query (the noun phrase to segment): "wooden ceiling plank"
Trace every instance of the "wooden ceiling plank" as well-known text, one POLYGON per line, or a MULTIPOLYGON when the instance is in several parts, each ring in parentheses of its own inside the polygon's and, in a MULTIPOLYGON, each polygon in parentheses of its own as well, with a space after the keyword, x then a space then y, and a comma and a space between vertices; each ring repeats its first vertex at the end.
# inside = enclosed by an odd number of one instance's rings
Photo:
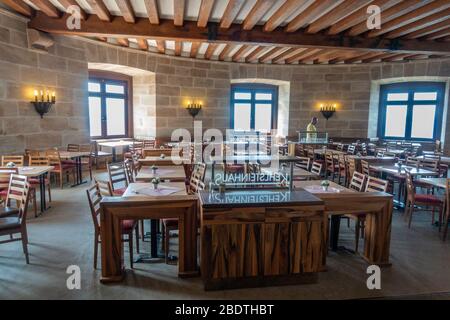
POLYGON ((387 53, 382 53, 375 55, 371 57, 367 58, 361 60, 362 63, 369 63, 377 61, 387 57, 396 55, 397 54, 387 53))
POLYGON ((118 43, 119 45, 120 43, 120 45, 125 47, 129 47, 129 40, 125 38, 118 38, 116 39, 118 43))
POLYGON ((31 0, 32 3, 48 16, 52 18, 56 18, 60 17, 60 13, 56 7, 48 0, 31 0))
POLYGON ((241 58, 243 58, 248 51, 251 47, 251 46, 245 44, 241 46, 232 57, 232 61, 234 62, 238 62, 241 58))
POLYGON ((159 17, 157 1, 155 0, 144 0, 144 3, 150 23, 153 24, 159 24, 159 17))
POLYGON ((272 59, 272 63, 279 63, 294 55, 295 54, 302 52, 306 50, 306 48, 289 48, 289 49, 280 54, 272 59))
POLYGON ((199 48, 200 48, 201 44, 201 42, 192 42, 191 45, 190 57, 193 58, 195 58, 197 56, 199 48))
POLYGON ((416 39, 441 30, 446 28, 450 26, 450 20, 446 20, 441 22, 422 29, 416 31, 409 34, 405 36, 405 39, 416 39))
POLYGON ((318 52, 322 50, 320 49, 308 48, 308 49, 293 56, 285 60, 286 65, 287 64, 291 64, 296 62, 299 61, 299 60, 317 53, 318 52))
MULTIPOLYGON (((424 4, 425 4, 430 2, 434 0, 404 0, 404 1, 382 12, 382 23, 385 23, 410 12, 418 8, 424 4)), ((353 27, 348 31, 348 36, 356 36, 368 31, 367 25, 367 21, 365 20, 353 27)))
POLYGON ((264 26, 264 31, 268 32, 272 31, 282 24, 291 14, 301 6, 303 6, 308 3, 308 0, 287 0, 269 19, 264 26))
POLYGON ((229 1, 225 10, 222 16, 222 18, 220 24, 220 28, 225 29, 229 28, 238 14, 242 7, 245 2, 245 0, 229 0, 229 1))
POLYGON ((33 8, 32 8, 25 3, 21 1, 13 0, 0 0, 9 7, 23 15, 28 16, 28 17, 33 15, 34 11, 33 8))
MULTIPOLYGON (((37 12, 35 16, 29 21, 28 26, 41 31, 56 34, 75 35, 91 37, 101 36, 106 37, 138 38, 189 41, 228 43, 273 46, 296 47, 308 47, 336 49, 383 51, 392 49, 392 40, 380 38, 371 39, 364 37, 330 36, 323 33, 315 34, 307 34, 301 31, 293 33, 287 33, 280 27, 270 33, 263 32, 263 26, 256 26, 250 31, 242 30, 241 24, 233 24, 229 29, 222 29, 211 38, 210 34, 206 33, 204 28, 199 28, 196 22, 186 20, 183 28, 175 27, 172 20, 160 20, 160 25, 151 25, 147 19, 138 19, 135 24, 126 23, 122 17, 116 17, 110 22, 100 21, 98 17, 92 16, 82 24, 80 29, 69 30, 66 25, 67 14, 57 19, 50 19, 41 12, 37 12)), ((435 54, 450 53, 450 48, 440 41, 429 41, 398 39, 396 43, 398 47, 398 53, 422 54, 435 54)))
POLYGON ((175 41, 175 55, 177 56, 181 56, 182 52, 182 42, 180 41, 175 41))
POLYGON ((340 4, 344 0, 324 0, 322 1, 315 1, 303 11, 292 20, 289 23, 285 28, 286 32, 294 32, 301 28, 302 28, 308 25, 313 21, 320 15, 323 15, 334 7, 340 4))
POLYGON ((226 60, 226 59, 228 55, 235 47, 235 45, 233 44, 226 44, 226 45, 223 49, 219 55, 219 60, 222 61, 226 60))
POLYGON ((334 64, 338 63, 343 62, 348 59, 358 56, 361 56, 361 51, 358 51, 347 50, 343 51, 340 51, 340 54, 333 58, 328 61, 329 64, 334 64))
POLYGON ((130 2, 130 0, 115 0, 116 3, 120 10, 125 21, 129 23, 134 23, 137 21, 136 20, 133 8, 130 2))
POLYGON ((165 53, 165 41, 163 40, 156 40, 157 48, 159 53, 165 53))
MULTIPOLYGON (((362 22, 366 23, 368 15, 366 5, 358 10, 332 25, 328 31, 328 34, 333 35, 337 34, 354 26, 362 22)), ((403 0, 376 0, 369 4, 374 5, 380 7, 382 13, 389 8, 400 3, 403 0)))
POLYGON ((350 58, 344 60, 345 65, 346 64, 350 64, 370 58, 377 56, 381 56, 379 52, 367 52, 363 54, 359 54, 350 58))
POLYGON ((184 22, 185 4, 185 0, 173 0, 174 6, 174 25, 177 26, 183 26, 184 22))
POLYGON ((437 13, 424 18, 394 30, 384 36, 387 38, 392 39, 404 36, 408 34, 416 31, 436 24, 443 21, 447 20, 450 16, 450 9, 446 9, 437 13))
POLYGON ((209 21, 210 15, 215 2, 215 0, 202 0, 199 12, 197 23, 198 27, 202 27, 202 28, 206 27, 209 21))
POLYGON ((98 17, 101 20, 110 22, 111 20, 111 15, 109 11, 105 5, 102 0, 86 0, 89 5, 98 17))
MULTIPOLYGON (((323 54, 328 52, 328 49, 318 49, 317 51, 310 54, 308 54, 297 60, 299 64, 300 64, 312 61, 310 62, 312 62, 323 54)), ((287 64, 287 61, 286 62, 287 64)))
POLYGON ((255 61, 257 60, 259 55, 266 49, 268 48, 264 46, 259 46, 249 54, 245 59, 245 60, 247 63, 250 62, 255 61))
POLYGON ((373 0, 347 0, 336 7, 332 10, 315 21, 308 26, 307 31, 309 33, 316 33, 328 27, 341 20, 355 11, 368 4, 373 0))
POLYGON ((450 35, 450 27, 445 29, 444 29, 431 34, 424 38, 427 40, 434 40, 438 39, 443 38, 450 35))
POLYGON ((219 44, 215 43, 209 43, 206 51, 204 57, 205 59, 210 60, 213 56, 219 44))
POLYGON ((282 47, 276 47, 271 49, 262 55, 258 60, 260 63, 264 63, 272 60, 272 58, 278 55, 284 48, 282 47))
POLYGON ((274 4, 273 0, 258 0, 256 4, 254 5, 249 13, 245 19, 243 23, 243 29, 246 30, 251 30, 260 20, 274 4))
POLYGON ((72 6, 77 6, 79 10, 81 19, 85 21, 88 17, 88 15, 75 0, 58 0, 58 1, 65 9, 67 13, 67 9, 72 6))
POLYGON ((381 29, 376 29, 368 32, 367 36, 370 38, 373 37, 377 37, 399 28, 410 23, 414 22, 443 10, 450 8, 450 1, 446 0, 436 0, 409 13, 392 20, 381 25, 381 29))
POLYGON ((401 61, 406 57, 411 56, 407 54, 396 54, 385 58, 380 59, 384 62, 388 62, 401 61))
POLYGON ((143 50, 147 51, 149 47, 148 44, 147 39, 139 38, 141 39, 137 39, 139 48, 142 50, 143 50))

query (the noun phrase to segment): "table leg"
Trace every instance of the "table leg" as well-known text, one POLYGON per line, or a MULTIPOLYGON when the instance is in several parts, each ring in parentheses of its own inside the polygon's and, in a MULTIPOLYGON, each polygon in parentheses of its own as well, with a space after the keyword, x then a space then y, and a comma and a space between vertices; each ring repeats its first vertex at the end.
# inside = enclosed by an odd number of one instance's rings
POLYGON ((332 251, 337 251, 338 249, 338 242, 339 236, 340 224, 341 216, 339 215, 333 215, 331 216, 330 235, 330 246, 332 251))
POLYGON ((151 258, 158 258, 158 248, 157 243, 158 245, 157 232, 157 225, 159 221, 154 219, 152 219, 151 222, 151 258))
POLYGON ((292 191, 293 189, 293 185, 294 169, 294 163, 292 162, 290 162, 290 173, 289 190, 292 191))
POLYGON ((40 192, 40 204, 41 214, 46 210, 46 206, 45 183, 45 175, 41 175, 39 176, 40 192))
POLYGON ((113 160, 114 164, 117 160, 116 152, 116 148, 114 147, 112 147, 112 152, 113 160))
POLYGON ((72 185, 72 187, 75 187, 80 185, 86 183, 86 181, 83 181, 82 178, 82 166, 81 157, 77 157, 75 158, 76 168, 76 180, 75 184, 72 185))

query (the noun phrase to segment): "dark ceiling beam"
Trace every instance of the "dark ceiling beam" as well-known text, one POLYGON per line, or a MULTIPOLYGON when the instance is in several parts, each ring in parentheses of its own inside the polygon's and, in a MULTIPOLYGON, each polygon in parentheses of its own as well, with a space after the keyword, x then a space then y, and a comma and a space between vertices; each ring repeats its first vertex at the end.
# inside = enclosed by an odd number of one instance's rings
POLYGON ((264 26, 264 31, 269 32, 274 30, 278 27, 291 15, 292 15, 293 11, 299 8, 308 4, 308 0, 287 0, 269 19, 264 26))
POLYGON ((201 44, 201 42, 192 42, 191 45, 190 56, 191 58, 195 58, 197 56, 199 48, 200 48, 201 44))
POLYGON ((234 24, 226 29, 219 29, 217 23, 211 27, 218 32, 207 33, 204 28, 199 28, 196 22, 185 21, 183 28, 173 26, 173 20, 161 20, 159 25, 152 25, 147 18, 137 18, 135 24, 129 24, 121 17, 116 17, 110 22, 101 21, 97 16, 91 16, 88 20, 81 24, 81 29, 69 30, 66 25, 67 14, 60 18, 50 19, 44 14, 37 11, 36 16, 31 19, 28 26, 41 31, 57 34, 76 35, 94 37, 131 38, 147 38, 163 40, 196 41, 255 45, 301 47, 306 47, 355 50, 360 49, 375 51, 384 51, 388 50, 414 54, 438 54, 444 52, 449 53, 450 49, 448 45, 439 41, 420 41, 416 39, 397 39, 393 41, 388 39, 357 37, 349 37, 338 35, 333 36, 321 33, 317 34, 308 34, 301 32, 287 33, 280 27, 269 33, 263 31, 262 26, 256 26, 250 31, 242 30, 241 24, 234 24))
POLYGON ((252 8, 245 19, 242 26, 244 30, 251 30, 260 20, 266 13, 274 4, 273 0, 258 0, 257 2, 252 8))
POLYGON ((226 29, 230 27, 233 24, 234 20, 238 14, 242 7, 245 2, 245 0, 229 0, 229 1, 225 10, 222 16, 222 18, 220 24, 220 28, 226 29))

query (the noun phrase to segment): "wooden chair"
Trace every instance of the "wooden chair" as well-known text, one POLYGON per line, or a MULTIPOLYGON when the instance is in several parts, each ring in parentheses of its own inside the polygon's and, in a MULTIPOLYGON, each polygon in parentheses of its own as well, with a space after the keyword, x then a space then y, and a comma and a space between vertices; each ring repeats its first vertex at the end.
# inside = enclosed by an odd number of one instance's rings
POLYGON ((69 163, 62 163, 60 156, 59 151, 55 149, 51 149, 46 151, 46 156, 48 160, 48 165, 55 167, 50 171, 59 179, 60 187, 63 190, 63 178, 65 175, 68 182, 69 180, 69 176, 71 173, 74 181, 76 180, 75 176, 76 170, 75 164, 69 163))
POLYGON ((367 176, 371 176, 370 167, 369 163, 367 161, 363 160, 361 160, 361 163, 362 173, 367 176))
MULTIPOLYGON (((188 194, 196 194, 201 190, 205 190, 205 185, 204 180, 206 172, 206 163, 199 163, 201 164, 196 164, 193 170, 190 180, 189 189, 188 194)), ((169 249, 170 231, 178 230, 178 219, 174 218, 168 219, 162 219, 163 227, 163 244, 164 246, 166 263, 168 264, 169 260, 168 257, 169 249)))
POLYGON ((359 192, 361 192, 363 191, 365 186, 366 176, 363 174, 356 171, 355 171, 350 182, 349 188, 355 190, 359 192))
MULTIPOLYGON (((29 158, 28 162, 30 167, 37 166, 47 166, 49 165, 49 161, 47 157, 43 156, 35 156, 31 155, 27 158, 29 158)), ((30 197, 36 196, 35 195, 40 185, 40 182, 38 178, 29 178, 28 181, 30 183, 31 189, 31 193, 30 197), (34 191, 34 195, 33 194, 34 191)), ((44 178, 45 187, 46 187, 48 194, 50 203, 52 200, 51 194, 51 190, 50 173, 48 173, 46 178, 44 178)), ((35 206, 35 215, 37 215, 37 209, 35 206)))
POLYGON ((128 182, 128 184, 136 182, 135 181, 135 171, 133 163, 133 161, 129 159, 125 159, 124 162, 124 167, 126 175, 128 182))
POLYGON ((76 144, 68 144, 67 149, 68 152, 79 152, 80 150, 80 145, 76 144))
POLYGON ((12 174, 18 174, 18 169, 16 168, 9 168, 4 167, 0 168, 0 198, 2 201, 6 201, 8 193, 8 189, 10 184, 10 179, 12 174))
POLYGON ((342 154, 338 156, 338 162, 339 172, 338 181, 341 185, 345 186, 347 185, 348 173, 348 166, 345 155, 342 154))
POLYGON ((86 168, 89 172, 91 182, 93 178, 92 170, 94 157, 93 145, 91 144, 86 144, 84 145, 80 145, 79 147, 79 151, 82 152, 89 152, 89 156, 83 156, 81 159, 82 173, 86 168))
POLYGON ((384 180, 377 178, 369 176, 367 180, 366 189, 365 187, 365 192, 387 192, 388 186, 389 186, 389 182, 386 180, 384 180))
POLYGON ((20 155, 16 155, 8 156, 7 155, 1 157, 1 166, 5 167, 9 163, 14 163, 16 167, 17 166, 20 167, 24 166, 24 156, 20 155))
POLYGON ((94 182, 97 186, 100 193, 102 197, 112 197, 114 196, 113 191, 111 185, 109 181, 98 180, 97 178, 94 178, 94 182))
POLYGON ((412 220, 414 210, 416 205, 428 207, 431 207, 431 210, 427 209, 420 209, 423 211, 432 211, 432 224, 434 224, 435 218, 435 213, 436 209, 439 209, 439 231, 441 230, 441 226, 443 217, 443 213, 444 203, 441 199, 433 195, 429 194, 416 194, 416 187, 410 172, 407 171, 406 174, 407 198, 406 209, 406 213, 405 217, 409 217, 408 228, 410 228, 412 220))
POLYGON ((356 173, 356 162, 354 158, 350 158, 348 157, 346 158, 347 164, 347 186, 349 186, 354 174, 355 171, 356 173))
POLYGON ((450 222, 450 179, 447 179, 446 182, 446 214, 443 223, 444 223, 444 227, 442 240, 445 241, 446 241, 446 239, 448 231, 448 225, 450 222))
POLYGON ((145 139, 143 142, 143 147, 146 148, 156 148, 156 140, 151 140, 145 139))
POLYGON ((352 144, 348 146, 347 153, 351 155, 354 155, 356 151, 356 146, 352 144))
POLYGON ((335 156, 332 152, 327 152, 325 156, 326 168, 326 178, 328 178, 331 174, 331 180, 334 181, 337 175, 338 177, 339 175, 339 165, 337 160, 335 156))
POLYGON ((107 165, 108 172, 109 176, 109 180, 113 191, 113 195, 120 196, 124 194, 129 184, 127 175, 124 162, 119 162, 121 163, 112 163, 107 165), (117 186, 119 183, 119 187, 117 186))
POLYGON ((339 151, 343 152, 344 150, 344 145, 341 143, 339 143, 336 148, 337 151, 339 151))
POLYGON ((0 241, 0 244, 18 241, 21 241, 27 264, 29 264, 28 243, 27 227, 26 226, 27 211, 30 194, 30 186, 27 181, 27 177, 19 175, 11 174, 10 178, 5 205, 5 208, 0 209, 0 236, 9 236, 9 239, 0 241), (18 211, 11 207, 11 203, 12 199, 16 202, 18 211), (15 234, 21 234, 20 238, 14 238, 15 234))
POLYGON ((376 155, 377 158, 383 158, 385 155, 385 151, 378 151, 376 155))
POLYGON ((321 176, 322 170, 322 164, 318 162, 314 161, 311 167, 311 172, 317 174, 319 176, 321 176))
POLYGON ((305 178, 301 176, 296 175, 296 169, 300 169, 308 171, 310 170, 310 158, 308 157, 301 157, 297 156, 298 162, 297 160, 294 164, 294 173, 293 178, 295 181, 304 180, 305 180, 305 178))
MULTIPOLYGON (((97 268, 98 246, 101 242, 101 226, 99 218, 100 212, 100 203, 102 199, 98 184, 96 182, 92 187, 86 190, 89 205, 94 225, 94 269, 97 268)), ((122 238, 122 242, 129 242, 129 247, 130 265, 133 269, 133 230, 136 230, 136 249, 139 254, 139 233, 136 221, 132 220, 122 220, 122 224, 121 229, 122 237, 127 235, 127 238, 122 238)))

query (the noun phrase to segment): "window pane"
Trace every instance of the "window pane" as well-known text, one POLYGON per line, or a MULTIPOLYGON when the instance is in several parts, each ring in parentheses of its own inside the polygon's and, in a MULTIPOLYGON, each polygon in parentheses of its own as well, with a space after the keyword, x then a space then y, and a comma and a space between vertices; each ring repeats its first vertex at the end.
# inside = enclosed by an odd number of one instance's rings
POLYGON ((236 103, 234 107, 234 130, 239 131, 250 131, 251 127, 251 104, 237 103, 236 103))
POLYGON ((434 125, 436 110, 436 105, 415 105, 413 108, 413 113, 412 128, 411 137, 414 138, 432 139, 434 131, 434 125))
POLYGON ((124 94, 125 92, 125 87, 122 85, 117 85, 107 84, 106 87, 106 92, 109 93, 120 94, 124 94))
POLYGON ((420 101, 429 100, 437 100, 437 92, 416 92, 418 93, 414 93, 414 100, 420 101))
POLYGON ((235 92, 234 95, 234 99, 243 100, 251 100, 251 93, 249 92, 235 92))
POLYGON ((388 93, 387 98, 388 101, 407 101, 408 99, 408 93, 388 93))
POLYGON ((88 88, 89 92, 100 92, 101 90, 101 88, 100 83, 90 82, 88 84, 88 88))
POLYGON ((107 126, 107 135, 110 136, 121 135, 125 135, 125 103, 124 99, 119 99, 107 98, 106 101, 107 126))
POLYGON ((256 104, 255 107, 255 130, 258 131, 269 132, 271 129, 272 109, 272 105, 270 104, 256 104))
POLYGON ((385 137, 404 137, 406 128, 407 109, 407 105, 396 106, 392 106, 388 105, 386 108, 386 114, 385 137))
POLYGON ((102 135, 101 124, 101 99, 98 97, 89 97, 89 112, 90 132, 90 136, 95 137, 101 136, 102 135))
POLYGON ((270 93, 256 93, 255 98, 257 100, 264 100, 269 101, 267 100, 272 100, 272 94, 270 93))

